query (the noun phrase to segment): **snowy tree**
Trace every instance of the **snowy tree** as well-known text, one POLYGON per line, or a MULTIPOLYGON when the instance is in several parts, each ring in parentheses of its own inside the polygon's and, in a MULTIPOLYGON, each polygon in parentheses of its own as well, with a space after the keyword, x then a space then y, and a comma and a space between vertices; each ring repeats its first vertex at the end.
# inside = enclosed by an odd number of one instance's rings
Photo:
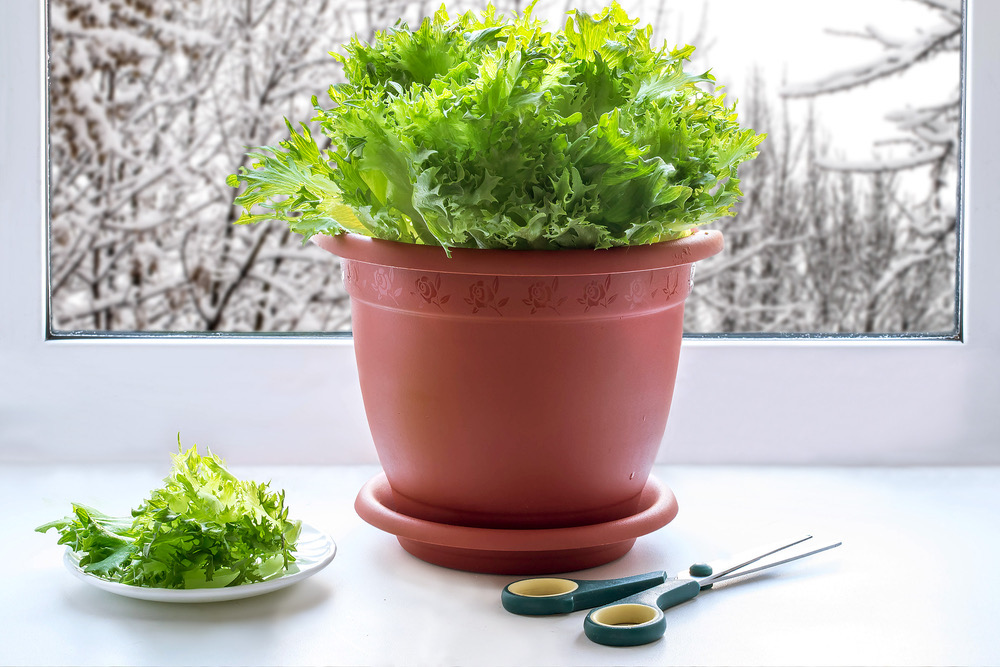
MULTIPOLYGON (((908 0, 932 9, 937 22, 908 37, 895 37, 874 26, 868 26, 861 32, 835 31, 839 34, 875 42, 882 47, 883 53, 874 60, 828 75, 812 82, 787 87, 782 93, 787 97, 813 97, 847 91, 900 75, 931 59, 949 54, 957 55, 961 48, 962 32, 962 0, 908 0)), ((908 169, 931 164, 939 171, 956 164, 961 100, 961 90, 957 85, 935 104, 899 109, 888 116, 904 134, 903 138, 890 141, 909 147, 908 153, 865 162, 828 162, 824 166, 855 171, 879 171, 908 169)))
MULTIPOLYGON (((896 249, 880 279, 881 290, 907 292, 907 284, 915 282, 928 291, 922 295, 910 294, 908 301, 924 299, 941 307, 937 330, 952 329, 954 317, 954 286, 957 210, 957 173, 960 136, 961 87, 957 84, 950 90, 943 90, 941 98, 932 104, 910 105, 892 112, 888 117, 900 131, 900 136, 879 142, 870 161, 850 161, 828 157, 817 161, 823 169, 857 173, 871 173, 882 179, 890 178, 889 174, 924 169, 930 174, 927 195, 923 200, 904 202, 894 200, 888 203, 900 211, 892 238, 896 249)), ((788 87, 782 93, 789 98, 813 98, 868 86, 919 68, 921 64, 936 58, 952 58, 957 71, 962 39, 962 0, 907 0, 926 7, 933 18, 926 27, 906 37, 897 37, 878 27, 869 26, 860 32, 839 32, 845 36, 876 42, 883 52, 873 60, 823 77, 815 81, 788 87)), ((908 325, 918 328, 928 324, 921 319, 908 325)))
POLYGON ((942 331, 950 329, 955 305, 949 287, 955 259, 944 247, 929 250, 913 243, 909 220, 911 206, 892 171, 856 173, 828 169, 830 149, 811 113, 801 124, 790 115, 787 103, 773 104, 762 80, 755 76, 741 116, 747 125, 769 133, 758 158, 741 171, 741 186, 747 194, 739 206, 737 218, 726 229, 726 253, 700 263, 695 279, 696 287, 687 305, 686 330, 697 333, 734 332, 791 333, 895 333, 915 331, 942 331))
MULTIPOLYGON (((801 123, 792 121, 787 101, 775 105, 757 76, 741 110, 742 121, 770 135, 758 159, 744 167, 743 188, 746 194, 736 221, 727 227, 727 252, 699 266, 698 285, 689 303, 686 323, 689 331, 859 333, 950 332, 954 325, 955 232, 960 104, 957 64, 952 90, 940 85, 941 98, 933 104, 912 105, 889 115, 902 135, 873 145, 871 160, 846 160, 832 152, 811 112, 801 123), (930 174, 926 181, 914 177, 919 172, 930 174)), ((913 70, 931 59, 956 57, 961 45, 962 12, 960 0, 907 0, 928 8, 929 25, 906 38, 896 38, 876 26, 841 35, 875 42, 883 52, 874 60, 782 90, 783 99, 812 99, 879 83, 913 70)), ((934 89, 924 82, 921 93, 934 89)))
POLYGON ((51 264, 53 304, 57 311, 70 312, 97 329, 112 328, 115 309, 144 282, 142 272, 157 262, 148 252, 149 215, 156 215, 160 193, 148 185, 172 181, 175 146, 162 140, 159 130, 167 120, 154 112, 148 101, 161 94, 153 73, 171 69, 177 57, 198 58, 216 40, 197 30, 186 30, 172 20, 178 11, 186 8, 183 2, 156 3, 140 0, 111 4, 69 0, 50 3, 50 57, 51 264))
POLYGON ((50 0, 50 223, 52 323, 55 330, 293 331, 350 329, 350 316, 336 258, 312 246, 300 247, 299 239, 276 223, 243 228, 230 224, 239 216, 224 178, 245 163, 247 147, 272 144, 288 135, 283 119, 309 119, 312 95, 324 96, 328 85, 339 80, 340 69, 327 53, 356 34, 365 39, 401 18, 415 23, 437 3, 400 0, 155 0, 50 0))
MULTIPOLYGON (((50 241, 53 327, 58 330, 323 331, 350 329, 350 314, 336 259, 273 223, 247 227, 230 224, 239 216, 224 178, 246 162, 247 147, 273 144, 288 135, 282 119, 309 119, 313 94, 323 98, 330 83, 338 82, 341 70, 327 53, 356 33, 363 40, 400 18, 412 26, 440 5, 433 0, 50 0, 50 241)), ((687 321, 691 331, 904 331, 948 328, 955 215, 947 206, 957 143, 958 93, 936 105, 900 111, 895 117, 906 139, 881 147, 880 159, 859 165, 833 160, 819 139, 823 131, 810 119, 794 123, 784 106, 770 103, 763 82, 740 102, 744 122, 771 135, 760 158, 741 174, 746 195, 738 219, 726 225, 728 252, 702 264, 687 321), (933 173, 935 195, 914 204, 901 189, 893 170, 917 164, 933 173)), ((887 54, 873 63, 785 92, 809 98, 872 83, 958 46, 961 16, 957 1, 908 0, 925 4, 940 15, 939 26, 907 40, 894 39, 871 27, 858 36, 883 44, 887 54)), ((675 39, 679 21, 670 2, 632 1, 628 10, 651 21, 659 38, 675 39)), ((606 4, 601 0, 540 0, 535 13, 556 22, 572 6, 592 11, 606 4)), ((701 17, 696 57, 711 49, 711 30, 701 17)), ((447 3, 452 13, 482 7, 478 0, 447 3)), ((528 0, 494 2, 501 12, 525 8, 528 0)))
POLYGON ((338 72, 327 52, 332 41, 364 29, 364 11, 335 2, 300 3, 289 0, 157 0, 94 0, 53 0, 50 9, 51 278, 54 329, 269 330, 343 328, 347 323, 345 298, 337 277, 336 260, 314 248, 299 249, 295 240, 278 225, 239 229, 227 223, 237 216, 224 177, 239 165, 248 146, 274 142, 285 132, 282 116, 308 118, 312 94, 322 94, 338 72))

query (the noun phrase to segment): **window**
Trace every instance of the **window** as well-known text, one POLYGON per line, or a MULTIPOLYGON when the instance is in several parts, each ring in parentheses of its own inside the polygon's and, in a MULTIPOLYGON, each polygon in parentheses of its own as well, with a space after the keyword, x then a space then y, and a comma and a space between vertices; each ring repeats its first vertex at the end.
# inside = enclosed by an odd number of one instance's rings
MULTIPOLYGON (((0 212, 0 264, 4 278, 0 294, 0 442, 5 460, 157 460, 178 430, 184 439, 235 452, 244 462, 317 463, 375 462, 356 379, 351 342, 318 336, 239 339, 216 337, 47 340, 45 296, 43 39, 45 28, 40 6, 16 2, 0 28, 5 94, 2 124, 4 156, 0 212)), ((994 414, 1000 395, 1000 269, 987 257, 1000 246, 1000 209, 993 194, 1000 140, 991 128, 1000 95, 990 76, 1000 57, 1000 45, 992 37, 1000 27, 1000 6, 986 0, 969 0, 966 14, 967 42, 964 210, 964 300, 961 311, 961 340, 711 339, 686 341, 662 462, 911 463, 998 462, 1000 424, 994 414)))
MULTIPOLYGON (((363 38, 402 15, 413 25, 432 7, 410 0, 375 0, 306 4, 292 0, 111 5, 107 0, 49 0, 50 326, 60 334, 90 331, 348 331, 351 312, 335 258, 313 246, 302 248, 280 222, 250 227, 231 225, 239 213, 224 177, 247 163, 246 146, 274 145, 288 135, 282 117, 305 122, 312 114, 310 96, 325 100, 328 83, 341 80, 340 66, 325 54, 358 32, 363 38)), ((746 125, 769 135, 759 158, 740 169, 745 197, 736 220, 715 223, 727 236, 727 253, 701 263, 698 287, 687 304, 688 331, 703 333, 907 333, 955 335, 955 291, 961 4, 855 0, 803 9, 790 0, 624 1, 630 13, 655 28, 654 42, 698 45, 688 70, 715 72, 746 125)), ((540 0, 533 11, 554 27, 561 25, 567 2, 540 0)), ((579 6, 592 12, 602 6, 597 0, 580 0, 579 6)), ((501 12, 517 8, 517 0, 500 0, 501 12)), ((451 13, 477 4, 455 2, 451 13)))

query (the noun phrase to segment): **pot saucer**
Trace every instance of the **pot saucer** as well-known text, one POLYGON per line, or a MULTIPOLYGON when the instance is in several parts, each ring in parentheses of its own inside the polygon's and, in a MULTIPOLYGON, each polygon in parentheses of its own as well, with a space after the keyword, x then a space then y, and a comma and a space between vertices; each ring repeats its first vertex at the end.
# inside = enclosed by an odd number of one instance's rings
POLYGON ((449 568, 482 573, 535 575, 586 569, 616 560, 629 551, 637 537, 653 532, 670 522, 678 512, 677 501, 669 488, 651 475, 640 495, 639 509, 635 514, 616 520, 583 526, 543 529, 504 529, 472 527, 434 522, 405 515, 395 510, 388 480, 383 471, 363 485, 355 501, 355 508, 360 517, 370 524, 395 536, 406 551, 427 562, 449 568))

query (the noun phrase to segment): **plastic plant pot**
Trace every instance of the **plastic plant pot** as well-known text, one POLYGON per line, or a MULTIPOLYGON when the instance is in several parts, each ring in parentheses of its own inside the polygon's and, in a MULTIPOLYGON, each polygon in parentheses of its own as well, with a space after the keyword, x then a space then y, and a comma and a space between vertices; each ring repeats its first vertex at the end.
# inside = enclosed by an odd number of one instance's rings
POLYGON ((442 248, 384 241, 351 235, 313 237, 318 246, 341 257, 345 284, 351 299, 354 340, 361 390, 374 443, 391 490, 393 510, 424 521, 470 527, 504 529, 551 529, 613 522, 635 514, 665 431, 681 346, 684 302, 692 287, 693 264, 722 250, 721 232, 699 231, 683 239, 652 245, 599 250, 524 251, 452 249, 450 258, 442 248))

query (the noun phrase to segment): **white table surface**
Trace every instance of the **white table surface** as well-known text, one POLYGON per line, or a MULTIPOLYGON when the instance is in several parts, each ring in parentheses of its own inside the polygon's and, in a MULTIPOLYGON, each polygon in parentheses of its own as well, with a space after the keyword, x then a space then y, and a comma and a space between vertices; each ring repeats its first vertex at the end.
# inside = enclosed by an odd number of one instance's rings
POLYGON ((1000 468, 821 468, 658 466, 654 473, 674 490, 681 508, 677 519, 656 533, 639 539, 632 551, 619 561, 577 575, 600 578, 660 569, 677 571, 698 560, 709 560, 790 534, 809 531, 819 540, 843 540, 843 547, 777 569, 770 574, 719 587, 667 612, 667 636, 652 645, 622 649, 593 645, 582 633, 582 614, 542 618, 514 617, 500 607, 499 590, 514 577, 470 574, 429 565, 406 554, 392 537, 362 522, 352 510, 358 488, 379 470, 376 466, 234 468, 235 473, 285 488, 292 514, 329 532, 338 544, 337 557, 327 569, 307 581, 265 596, 240 601, 190 605, 155 603, 114 596, 77 581, 64 568, 55 533, 35 534, 33 527, 68 513, 71 500, 122 514, 139 502, 167 471, 148 466, 6 466, 0 470, 0 574, 0 663, 23 665, 307 665, 1000 665, 1000 468))

